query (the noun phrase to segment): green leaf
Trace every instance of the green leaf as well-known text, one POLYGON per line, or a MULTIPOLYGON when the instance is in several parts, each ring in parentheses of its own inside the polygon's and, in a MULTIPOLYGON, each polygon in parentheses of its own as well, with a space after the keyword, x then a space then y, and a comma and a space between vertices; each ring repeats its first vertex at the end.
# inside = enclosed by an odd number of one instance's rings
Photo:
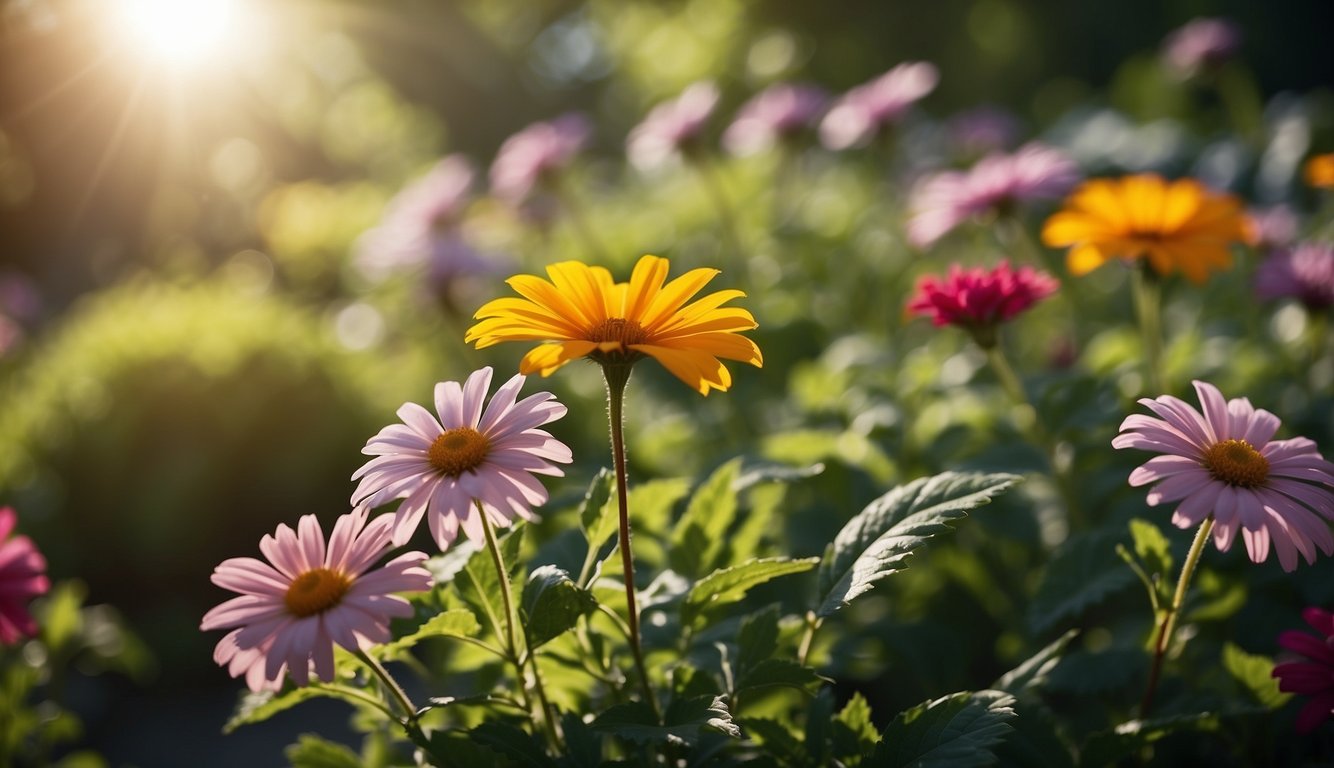
POLYGON ((1274 661, 1268 657, 1248 653, 1232 643, 1224 643, 1222 658, 1224 668, 1244 687, 1257 702, 1269 710, 1277 709, 1287 703, 1292 697, 1290 693, 1280 692, 1278 685, 1278 680, 1272 676, 1274 661))
POLYGON ((741 675, 736 685, 737 693, 747 691, 771 687, 787 687, 794 688, 810 694, 812 688, 828 681, 815 670, 789 659, 770 658, 758 663, 741 675))
POLYGON ((856 692, 843 708, 832 720, 831 738, 833 753, 845 765, 856 765, 861 762, 862 756, 871 752, 879 739, 879 734, 872 721, 872 711, 869 704, 860 692, 856 692))
POLYGON ((906 567, 906 558, 929 539, 950 529, 946 523, 965 517, 967 511, 985 504, 1020 480, 1016 475, 948 472, 920 479, 894 489, 873 502, 846 524, 826 550, 819 574, 819 594, 825 595, 817 613, 823 618, 831 615, 874 587, 877 582, 906 567))
POLYGON ((1078 615, 1091 606, 1134 583, 1136 577, 1124 564, 1115 552, 1115 543, 1125 534, 1112 530, 1099 530, 1071 538, 1055 553, 1044 571, 1042 580, 1029 608, 1029 624, 1037 632, 1042 632, 1064 620, 1078 615))
POLYGON ((740 730, 732 720, 723 696, 675 699, 664 715, 664 723, 658 724, 650 707, 641 701, 611 707, 596 718, 592 724, 592 728, 633 742, 646 743, 677 741, 692 743, 705 731, 716 731, 734 738, 740 738, 740 730))
POLYGON ((783 759, 785 764, 804 764, 804 760, 799 759, 806 755, 805 745, 789 730, 787 725, 776 720, 761 718, 741 718, 738 722, 748 737, 754 739, 769 753, 783 759))
POLYGON ((736 666, 738 675, 742 675, 760 662, 773 656, 778 647, 780 613, 777 605, 772 605, 744 618, 737 633, 737 647, 736 666))
POLYGON ((590 591, 581 588, 573 582, 566 571, 551 565, 544 565, 534 570, 524 588, 521 600, 521 609, 530 647, 536 648, 574 627, 579 618, 597 609, 598 603, 590 591))
POLYGON ((1170 543, 1159 527, 1149 521, 1136 518, 1130 521, 1129 525, 1135 553, 1150 574, 1158 574, 1163 580, 1172 573, 1173 559, 1170 550, 1170 543))
POLYGON ((998 691, 985 690, 976 692, 961 692, 919 705, 903 712, 885 728, 880 743, 863 765, 873 768, 894 768, 910 766, 914 768, 966 768, 992 765, 997 761, 993 749, 1002 743, 1012 729, 1008 722, 1014 715, 1014 696, 998 691))
POLYGON ((602 739, 577 713, 567 712, 561 715, 561 730, 564 736, 566 755, 570 768, 597 768, 602 761, 602 739))
POLYGON ((226 735, 243 725, 252 724, 264 721, 273 715, 286 710, 304 701, 318 697, 331 697, 346 700, 343 696, 333 691, 318 687, 299 687, 279 694, 271 691, 253 692, 246 692, 242 697, 235 712, 222 729, 226 735))
POLYGON ((580 508, 581 527, 588 542, 590 550, 598 550, 617 529, 617 509, 613 498, 614 474, 606 468, 601 468, 591 481, 580 508))
POLYGON ((1181 732, 1205 733, 1218 731, 1221 726, 1221 718, 1216 713, 1200 713, 1150 720, 1133 720, 1120 724, 1110 731, 1095 734, 1088 739, 1081 754, 1080 765, 1084 768, 1093 768, 1114 763, 1138 753, 1144 748, 1169 735, 1181 732))
POLYGON ((284 753, 292 768, 362 768, 363 762, 359 755, 345 746, 328 741, 314 734, 301 734, 297 743, 286 748, 284 753))
POLYGON ((690 625, 707 610, 741 600, 749 589, 780 576, 808 571, 820 563, 819 558, 792 559, 784 558, 764 558, 717 570, 695 583, 688 592, 682 606, 682 620, 684 624, 690 625))
MULTIPOLYGON (((504 620, 504 607, 499 599, 500 583, 491 553, 484 548, 475 552, 454 580, 459 596, 473 609, 479 620, 484 620, 494 632, 503 632, 504 620)), ((522 566, 519 556, 522 547, 523 529, 518 526, 498 542, 511 582, 522 566)))
POLYGON ((41 630, 42 638, 52 654, 59 655, 70 649, 67 648, 83 630, 83 623, 81 609, 87 593, 87 588, 82 582, 74 580, 58 582, 42 600, 41 606, 35 609, 38 626, 41 630))
POLYGON ((736 517, 738 495, 733 486, 740 470, 741 458, 736 458, 725 463, 700 485, 689 501, 685 511, 673 529, 669 554, 669 563, 674 570, 688 577, 697 578, 718 565, 726 540, 725 534, 736 517))
POLYGON ((423 622, 414 632, 384 644, 372 647, 369 652, 381 659, 392 659, 424 639, 435 637, 474 637, 482 628, 471 610, 459 608, 444 611, 423 622))
POLYGON ((1078 630, 1069 630, 1059 638, 1010 671, 1005 674, 994 683, 990 688, 1017 695, 1041 688, 1047 681, 1050 672, 1059 662, 1062 654, 1073 638, 1078 634, 1078 630))
POLYGON ((547 755, 541 744, 532 736, 515 726, 505 723, 493 721, 481 724, 468 733, 473 741, 513 760, 517 765, 532 768, 556 768, 557 763, 547 755))
POLYGON ((825 468, 824 464, 818 462, 804 467, 794 467, 783 464, 762 464, 750 466, 743 472, 738 475, 733 483, 733 491, 739 493, 761 483, 770 482, 789 483, 814 477, 822 473, 825 468))

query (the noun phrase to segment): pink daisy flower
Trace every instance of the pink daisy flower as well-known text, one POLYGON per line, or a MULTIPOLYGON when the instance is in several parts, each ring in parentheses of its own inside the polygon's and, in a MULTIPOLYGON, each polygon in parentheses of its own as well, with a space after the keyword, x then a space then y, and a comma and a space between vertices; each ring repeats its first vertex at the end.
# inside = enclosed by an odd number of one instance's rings
POLYGON ((490 182, 492 190, 497 196, 513 205, 520 205, 542 184, 566 168, 587 144, 593 128, 587 118, 578 113, 568 113, 551 121, 536 123, 511 136, 502 144, 490 169, 490 182))
POLYGON ((851 89, 838 100, 824 117, 819 130, 822 143, 829 149, 841 150, 866 144, 884 128, 897 122, 917 102, 934 90, 939 80, 939 70, 932 64, 925 62, 904 62, 870 82, 851 89))
POLYGON ((1173 32, 1163 41, 1163 58, 1169 69, 1179 76, 1185 78, 1214 69, 1237 55, 1241 47, 1243 36, 1240 28, 1232 21, 1224 18, 1203 17, 1192 20, 1173 32))
POLYGON ((1296 729, 1299 733, 1309 733, 1334 714, 1334 614, 1316 607, 1309 607, 1303 613, 1303 618, 1320 636, 1314 637, 1307 633, 1293 630, 1285 631, 1279 635, 1278 644, 1296 655, 1296 659, 1276 664, 1270 676, 1278 678, 1280 691, 1311 697, 1297 716, 1296 729))
POLYGON ((0 645, 14 645, 24 636, 34 636, 39 628, 28 610, 28 604, 33 598, 46 592, 51 585, 45 573, 46 561, 29 538, 21 535, 11 536, 17 524, 17 516, 11 508, 4 507, 0 509, 0 645))
POLYGON ((655 106, 640 124, 634 127, 627 138, 626 149, 632 163, 643 170, 658 167, 679 154, 689 154, 698 142, 720 98, 720 92, 712 82, 698 82, 689 86, 675 99, 655 106))
POLYGON ((352 476, 361 481, 350 499, 354 505, 374 508, 396 498, 404 498, 394 515, 393 540, 396 546, 406 542, 416 530, 424 513, 436 543, 444 551, 453 541, 461 528, 473 542, 484 542, 484 531, 475 502, 479 503, 494 525, 507 528, 515 518, 532 519, 531 508, 547 502, 548 492, 533 475, 563 476, 563 471, 551 462, 568 463, 573 459, 569 448, 538 427, 561 418, 567 411, 549 392, 540 392, 515 402, 526 377, 517 374, 499 388, 483 410, 493 371, 486 366, 470 375, 464 384, 443 381, 435 386, 435 415, 416 403, 405 403, 397 412, 403 423, 390 425, 371 438, 361 452, 375 456, 352 476))
POLYGON ((927 176, 914 187, 909 204, 912 214, 907 225, 908 239, 917 247, 927 247, 966 221, 1011 210, 1019 204, 1037 199, 1062 197, 1080 180, 1078 165, 1061 151, 1038 143, 1029 143, 1012 154, 992 154, 979 161, 968 172, 946 171, 927 176))
POLYGON ((818 86, 781 83, 772 86, 754 96, 742 106, 722 137, 722 142, 728 151, 737 155, 749 155, 758 153, 780 143, 790 141, 812 127, 822 114, 829 99, 828 94, 818 86))
POLYGON ((921 277, 906 308, 909 314, 929 316, 936 326, 954 325, 970 330, 984 347, 994 343, 994 330, 996 325, 1013 317, 1055 292, 1060 284, 1051 275, 1026 266, 1014 271, 1006 260, 990 271, 981 267, 965 269, 956 264, 951 266, 945 279, 930 275, 921 277))
POLYGON ((1162 453, 1133 471, 1128 480, 1132 486, 1155 484, 1146 497, 1150 506, 1179 501, 1171 521, 1179 528, 1193 528, 1212 516, 1214 544, 1221 551, 1228 551, 1240 532, 1252 562, 1264 563, 1272 545, 1285 572, 1296 569, 1299 552, 1309 564, 1315 561, 1317 547, 1327 555, 1334 554, 1334 537, 1325 518, 1334 519, 1334 466, 1320 455, 1314 442, 1305 438, 1273 440, 1281 421, 1267 410, 1255 409, 1246 397, 1225 401, 1216 386, 1197 380, 1193 383, 1204 414, 1178 398, 1166 396, 1138 401, 1162 418, 1133 414, 1124 421, 1112 445, 1162 453))
POLYGON ((1314 311, 1334 307, 1334 244, 1311 241, 1302 243, 1293 248, 1282 249, 1274 252, 1259 265, 1255 277, 1255 290, 1262 299, 1294 298, 1314 311))
POLYGON ((410 603, 393 593, 431 589, 433 577, 421 565, 427 556, 420 552, 405 553, 375 571, 369 569, 388 549, 392 524, 387 517, 368 522, 364 508, 339 517, 327 542, 315 515, 303 515, 295 532, 284 523, 260 541, 260 549, 270 563, 247 557, 227 559, 214 570, 212 583, 241 594, 211 609, 202 620, 201 630, 232 629, 215 647, 214 662, 227 667, 233 677, 244 676, 251 691, 280 689, 286 671, 299 686, 308 684, 312 668, 318 680, 334 679, 334 643, 353 651, 390 640, 389 618, 412 616, 410 603))

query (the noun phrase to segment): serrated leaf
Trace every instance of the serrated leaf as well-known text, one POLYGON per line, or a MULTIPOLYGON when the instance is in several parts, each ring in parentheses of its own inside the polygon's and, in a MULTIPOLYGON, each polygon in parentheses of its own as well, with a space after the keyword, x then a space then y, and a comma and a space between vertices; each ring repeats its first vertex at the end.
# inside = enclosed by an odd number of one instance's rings
POLYGON ((1035 698, 1021 701, 1016 705, 1016 716, 1010 723, 1014 729, 995 750, 1001 765, 1007 768, 1076 768, 1072 746, 1063 739, 1058 722, 1050 710, 1035 698))
POLYGON ((591 481, 580 506, 580 515, 581 527, 591 550, 598 550, 617 529, 617 509, 613 501, 614 475, 609 469, 601 468, 591 481))
POLYGON ((1224 643, 1222 658, 1223 666, 1249 693, 1257 702, 1269 710, 1277 709, 1287 703, 1292 697, 1291 693, 1280 692, 1278 685, 1278 680, 1271 676, 1275 661, 1265 656, 1248 653, 1232 643, 1224 643))
POLYGON ((1124 589, 1135 582, 1135 576, 1115 553, 1115 544, 1124 535, 1119 531, 1101 530, 1071 538, 1049 561, 1044 571, 1041 583, 1030 605, 1029 624, 1036 632, 1042 632, 1064 620, 1076 616, 1114 593, 1124 589))
POLYGON ((785 724, 776 720, 761 718, 743 718, 738 721, 742 729, 749 737, 757 740, 766 751, 787 761, 794 761, 798 764, 804 764, 805 761, 799 759, 806 754, 805 746, 789 729, 785 724))
POLYGON ((524 588, 521 600, 521 608, 524 618, 524 627, 531 648, 536 648, 574 627, 579 618, 597 609, 598 602, 591 592, 580 587, 573 582, 566 571, 551 565, 544 565, 534 570, 524 588))
POLYGON ((472 637, 481 631, 481 626, 472 611, 467 609, 451 609, 439 613, 425 621, 412 633, 387 643, 372 647, 370 652, 380 659, 392 658, 423 640, 433 637, 472 637))
POLYGON ((302 734, 296 744, 291 745, 283 751, 292 768, 362 768, 363 762, 358 754, 345 746, 328 741, 314 734, 302 734))
POLYGON ((779 610, 777 605, 773 605, 744 618, 737 633, 737 647, 736 666, 737 672, 740 676, 760 662, 771 657, 777 651, 779 634, 779 610))
POLYGON ((1010 671, 1005 674, 994 683, 990 688, 1018 695, 1028 691, 1038 689, 1045 684, 1052 669, 1058 664, 1065 649, 1073 638, 1078 634, 1078 630, 1069 630, 1059 638, 1010 671))
POLYGON ((993 751, 1012 730, 1008 721, 1014 717, 1014 697, 1004 692, 984 690, 976 692, 961 692, 919 705, 903 712, 886 727, 875 750, 863 764, 869 768, 968 768, 993 765, 997 759, 993 751))
POLYGON ((252 724, 264 721, 273 715, 291 708, 304 701, 319 697, 344 698, 337 693, 320 687, 301 687, 280 693, 275 693, 271 691, 247 692, 242 696, 235 711, 223 728, 224 734, 229 734, 242 725, 252 724))
POLYGON ((827 681, 816 670, 789 659, 770 658, 758 663, 741 675, 736 685, 737 693, 771 687, 787 687, 794 688, 810 694, 811 688, 827 681))
POLYGON ((513 760, 517 765, 529 768, 556 768, 557 764, 546 752, 536 739, 524 731, 510 724, 496 721, 481 724, 469 732, 469 736, 473 741, 513 760))
POLYGON ((738 495, 733 486, 740 470, 741 458, 736 458, 725 463, 704 481, 690 498, 685 511, 673 529, 668 560, 672 568, 687 577, 696 578, 717 566, 726 541, 725 535, 735 518, 738 505, 738 495))
POLYGON ((597 768, 602 761, 602 738, 577 714, 568 712, 561 715, 561 730, 564 736, 565 748, 565 757, 569 764, 568 768, 597 768))
POLYGON ((808 571, 820 562, 819 558, 790 559, 786 558, 764 558, 717 570, 695 583, 688 592, 682 606, 682 623, 690 625, 707 610, 742 599, 751 588, 780 576, 808 571))
POLYGON ((716 731, 734 738, 740 738, 740 729, 733 723, 725 701, 722 697, 703 696, 673 701, 664 716, 664 723, 658 724, 649 705, 640 701, 611 707, 596 718, 592 724, 594 729, 637 743, 670 742, 693 743, 704 730, 716 731))
POLYGON ((832 720, 831 740, 833 753, 845 765, 856 765, 860 763, 863 756, 872 751, 879 738, 879 734, 872 721, 872 711, 868 702, 860 692, 856 692, 839 713, 832 720))
POLYGON ((1184 731, 1199 732, 1215 732, 1221 727, 1221 718, 1216 713, 1200 713, 1150 720, 1133 720, 1120 724, 1110 731, 1095 734, 1088 739, 1081 753, 1080 765, 1084 768, 1093 768, 1114 763, 1139 752, 1145 747, 1171 734, 1184 731))
POLYGON ((819 574, 819 594, 824 596, 817 612, 822 618, 832 615, 860 595, 873 589, 877 582, 906 567, 905 559, 930 538, 951 530, 947 523, 965 517, 968 511, 985 504, 1020 480, 1016 475, 947 472, 897 487, 873 502, 846 524, 826 550, 819 574))
POLYGON ((825 468, 824 464, 818 462, 804 467, 795 467, 784 464, 763 464, 749 466, 735 478, 732 488, 734 492, 739 493, 753 486, 767 482, 776 482, 789 483, 813 477, 822 473, 825 468))

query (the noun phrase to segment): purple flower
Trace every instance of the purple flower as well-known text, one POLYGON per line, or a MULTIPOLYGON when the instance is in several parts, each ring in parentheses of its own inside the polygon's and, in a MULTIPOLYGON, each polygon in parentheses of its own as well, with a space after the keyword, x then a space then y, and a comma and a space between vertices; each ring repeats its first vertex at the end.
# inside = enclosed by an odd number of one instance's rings
POLYGON ((1309 733, 1334 714, 1334 614, 1316 607, 1308 607, 1303 613, 1303 618, 1320 636, 1314 637, 1304 632, 1290 630, 1279 634, 1278 644, 1296 656, 1293 660, 1276 664, 1270 676, 1279 679, 1279 690, 1310 697, 1297 717, 1296 730, 1300 733, 1309 733))
POLYGON ((1203 17, 1194 19, 1173 32, 1164 40, 1163 57, 1168 67, 1181 77, 1189 77, 1215 68, 1236 55, 1240 48, 1243 36, 1239 27, 1231 20, 1220 18, 1203 17))
POLYGON ((722 143, 729 152, 738 155, 752 155, 798 136, 801 132, 813 127, 829 101, 827 91, 812 85, 782 83, 771 86, 753 97, 740 108, 733 122, 723 134, 722 143))
POLYGON ((838 100, 822 120, 820 127, 821 142, 830 149, 839 150, 865 145, 885 127, 896 122, 918 101, 934 90, 939 80, 939 72, 935 66, 926 62, 904 62, 870 82, 851 89, 838 100))
POLYGON ((716 107, 721 95, 713 82, 696 82, 685 89, 676 99, 655 106, 641 122, 630 131, 626 145, 628 156, 633 164, 644 169, 657 167, 679 154, 687 154, 695 149, 708 120, 716 107))
POLYGON ((1013 114, 997 107, 983 105, 960 113, 950 119, 947 126, 947 133, 950 144, 965 156, 975 157, 1007 149, 1016 141, 1020 131, 1019 121, 1013 114))
POLYGON ((1020 203, 1035 199, 1061 197, 1080 180, 1076 163, 1059 150, 1032 142, 1012 154, 993 154, 981 159, 969 172, 947 171, 931 175, 920 181, 913 190, 909 204, 911 214, 907 227, 909 241, 919 247, 927 247, 964 222, 978 216, 1005 211, 1020 203))
POLYGON ((585 148, 591 135, 592 127, 587 118, 578 113, 568 113, 551 121, 535 123, 508 138, 500 148, 490 170, 491 189, 500 198, 514 205, 519 205, 541 184, 568 166, 576 154, 585 148))
POLYGON ((462 156, 452 155, 439 162, 427 175, 403 189, 388 205, 381 222, 359 238, 355 260, 357 267, 371 280, 378 281, 396 271, 424 266, 432 284, 443 290, 458 277, 504 271, 510 267, 500 259, 487 256, 471 246, 461 231, 462 218, 470 198, 475 172, 470 162, 462 156))
POLYGON ((1112 444, 1117 449, 1132 448, 1160 453, 1132 472, 1128 482, 1135 487, 1154 484, 1147 496, 1148 505, 1179 502, 1171 520, 1185 530, 1213 518, 1213 541, 1220 551, 1228 551, 1240 532, 1252 562, 1265 562, 1272 544, 1284 571, 1294 571, 1300 553, 1309 564, 1315 561, 1317 548, 1327 555, 1334 554, 1334 538, 1328 521, 1334 520, 1334 465, 1322 458, 1314 442, 1302 437, 1274 441, 1281 420, 1268 411, 1254 408, 1247 398, 1225 399, 1216 387, 1200 380, 1193 383, 1204 413, 1172 395, 1138 400, 1161 418, 1135 414, 1126 418, 1112 444))
POLYGON ((1279 204, 1265 209, 1252 209, 1247 212, 1251 231, 1251 244, 1258 250, 1268 250, 1291 246, 1297 238, 1300 228, 1300 223, 1297 215, 1291 207, 1285 204, 1279 204))
POLYGON ((1313 310, 1327 309, 1334 305, 1334 244, 1311 241, 1301 243, 1293 248, 1279 250, 1271 254, 1258 268, 1255 280, 1255 288, 1258 296, 1263 299, 1294 298, 1313 310))

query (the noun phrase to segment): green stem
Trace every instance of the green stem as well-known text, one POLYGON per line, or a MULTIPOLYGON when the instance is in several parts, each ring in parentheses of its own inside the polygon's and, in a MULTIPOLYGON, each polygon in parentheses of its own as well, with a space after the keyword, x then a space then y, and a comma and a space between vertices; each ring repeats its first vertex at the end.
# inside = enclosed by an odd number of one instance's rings
POLYGON ((1149 714, 1160 677, 1163 661, 1170 646, 1179 614, 1187 591, 1200 557, 1207 542, 1213 525, 1213 518, 1209 517, 1200 525, 1182 568, 1171 603, 1162 618, 1155 644, 1153 661, 1146 690, 1140 706, 1139 718, 1144 720, 1149 714))
POLYGON ((391 708, 382 700, 374 697, 361 690, 337 684, 318 682, 312 682, 310 688, 322 690, 337 694, 353 703, 362 703, 371 706, 393 720, 398 719, 391 708))
POLYGON ((427 740, 418 722, 418 710, 398 683, 376 659, 362 650, 358 650, 353 653, 379 678, 385 688, 404 713, 404 717, 399 722, 415 743, 426 744, 427 740))
POLYGON ((658 705, 652 689, 643 654, 634 579, 634 566, 631 545, 631 526, 628 511, 627 471, 623 429, 623 412, 624 392, 630 376, 631 364, 606 363, 602 366, 608 394, 608 410, 619 516, 619 548, 621 552, 624 585, 627 602, 627 630, 636 668, 640 678, 645 698, 657 717, 658 705))
POLYGON ((1167 394, 1162 368, 1163 346, 1163 332, 1161 318, 1161 286, 1156 276, 1150 273, 1151 268, 1146 262, 1132 267, 1133 296, 1143 341, 1145 360, 1145 382, 1154 395, 1167 394))
POLYGON ((797 660, 800 665, 805 666, 812 647, 815 634, 821 625, 822 621, 813 611, 808 611, 805 616, 805 629, 798 648, 797 656, 797 660))

